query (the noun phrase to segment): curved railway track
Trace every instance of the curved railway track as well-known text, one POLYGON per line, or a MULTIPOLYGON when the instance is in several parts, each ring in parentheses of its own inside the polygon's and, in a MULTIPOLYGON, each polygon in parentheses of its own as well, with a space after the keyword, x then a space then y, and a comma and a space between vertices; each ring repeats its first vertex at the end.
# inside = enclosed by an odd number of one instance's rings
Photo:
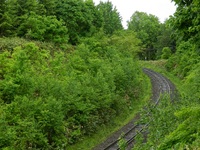
MULTIPOLYGON (((118 144, 119 140, 119 138, 123 133, 123 139, 125 139, 127 144, 127 150, 131 150, 134 144, 134 139, 137 135, 148 127, 148 123, 143 125, 141 124, 135 124, 135 123, 139 118, 139 113, 134 119, 121 129, 112 135, 104 142, 93 149, 94 150, 119 150, 118 144)), ((166 93, 170 95, 172 102, 175 96, 175 86, 165 77, 159 73, 156 72, 150 69, 144 68, 143 71, 146 75, 148 75, 151 80, 152 88, 152 95, 151 100, 154 104, 154 108, 158 104, 160 99, 162 95, 166 93)))

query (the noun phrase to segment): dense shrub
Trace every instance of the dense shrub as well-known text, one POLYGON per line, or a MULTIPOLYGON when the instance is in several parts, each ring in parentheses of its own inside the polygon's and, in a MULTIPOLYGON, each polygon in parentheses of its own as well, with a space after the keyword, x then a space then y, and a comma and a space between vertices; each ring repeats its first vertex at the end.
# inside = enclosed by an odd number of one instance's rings
POLYGON ((53 53, 49 50, 39 47, 33 42, 23 44, 12 49, 12 52, 5 50, 0 55, 1 68, 0 77, 0 100, 2 104, 0 108, 1 115, 0 116, 0 148, 16 149, 61 149, 80 140, 85 135, 89 135, 95 132, 98 126, 108 123, 114 117, 130 107, 133 102, 140 96, 143 81, 142 73, 132 55, 133 51, 128 55, 129 52, 123 52, 113 45, 109 44, 109 39, 104 38, 89 38, 83 43, 76 47, 76 50, 67 54, 62 51, 54 51, 53 53))
POLYGON ((200 100, 200 63, 196 64, 198 65, 193 66, 193 69, 187 74, 189 74, 186 78, 184 82, 187 89, 189 89, 188 93, 192 95, 195 99, 200 100), (191 89, 193 90, 190 90, 191 89))
POLYGON ((171 56, 171 52, 172 53, 170 48, 169 47, 165 47, 162 49, 162 53, 161 58, 163 59, 167 59, 171 56))
POLYGON ((196 46, 188 41, 189 42, 182 42, 177 48, 177 50, 175 54, 170 57, 166 65, 166 68, 173 73, 181 78, 183 78, 187 76, 189 71, 193 68, 194 65, 198 63, 199 57, 198 55, 196 46))
MULTIPOLYGON (((181 80, 181 85, 177 85, 181 87, 179 103, 175 104, 169 103, 166 105, 160 105, 152 112, 150 125, 149 128, 149 133, 147 143, 143 145, 143 149, 147 149, 151 148, 160 150, 173 149, 199 149, 200 145, 199 144, 200 138, 199 134, 200 130, 199 126, 200 106, 200 70, 199 57, 196 45, 189 42, 183 42, 179 45, 175 54, 174 54, 168 59, 167 66, 168 71, 178 76, 181 80)), ((140 149, 142 144, 138 141, 138 146, 135 147, 135 149, 140 149)), ((176 101, 179 99, 177 97, 176 101)))

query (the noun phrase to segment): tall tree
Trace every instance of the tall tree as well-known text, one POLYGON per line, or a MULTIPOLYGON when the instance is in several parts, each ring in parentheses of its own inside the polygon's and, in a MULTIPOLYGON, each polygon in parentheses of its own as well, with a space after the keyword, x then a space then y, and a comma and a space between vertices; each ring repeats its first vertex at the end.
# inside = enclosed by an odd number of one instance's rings
POLYGON ((159 58, 161 57, 162 51, 164 47, 167 47, 171 49, 171 53, 172 51, 174 54, 176 47, 176 41, 174 37, 173 38, 174 30, 172 27, 172 24, 170 20, 166 20, 165 22, 161 24, 161 29, 160 34, 157 39, 157 41, 155 45, 156 51, 157 49, 156 57, 159 58))
POLYGON ((17 14, 17 10, 16 7, 17 5, 17 1, 9 0, 5 0, 7 1, 2 1, 1 9, 0 12, 1 12, 0 17, 1 15, 0 22, 0 35, 3 36, 12 36, 16 34, 15 31, 16 33, 16 28, 17 16, 18 18, 17 14))
POLYGON ((110 1, 106 1, 108 2, 99 2, 101 3, 97 6, 103 17, 103 28, 105 33, 111 35, 116 31, 121 30, 123 29, 122 22, 121 24, 122 19, 118 11, 117 10, 110 1))
POLYGON ((55 8, 56 10, 56 0, 38 0, 38 1, 40 5, 40 9, 43 9, 39 11, 41 12, 39 13, 41 13, 48 16, 53 15, 55 15, 56 11, 55 8))
POLYGON ((156 41, 157 43, 157 38, 160 33, 160 24, 159 19, 155 16, 150 14, 150 15, 144 12, 140 12, 136 11, 131 17, 129 22, 128 20, 128 30, 132 30, 136 32, 137 33, 137 37, 141 40, 143 45, 144 45, 144 52, 141 57, 145 58, 146 59, 155 59, 156 50, 155 45, 156 41))
POLYGON ((22 35, 30 39, 38 40, 43 41, 50 41, 58 44, 67 43, 68 41, 68 37, 66 25, 65 27, 63 21, 58 21, 55 16, 41 16, 34 13, 31 13, 27 20, 22 23, 18 29, 22 35))
POLYGON ((183 41, 181 40, 187 41, 188 39, 192 39, 194 42, 200 46, 199 42, 198 42, 200 39, 200 13, 199 15, 200 9, 200 1, 198 0, 173 0, 176 4, 178 6, 173 18, 172 21, 176 30, 177 38, 179 41, 183 41))
POLYGON ((19 34, 19 35, 21 34, 16 32, 18 32, 17 30, 20 25, 27 19, 31 11, 32 12, 38 13, 38 1, 34 0, 25 0, 27 1, 21 0, 6 0, 1 7, 2 8, 4 8, 3 11, 1 9, 1 20, 0 27, 1 35, 6 36, 10 36, 19 34))
POLYGON ((103 25, 103 18, 101 14, 98 10, 98 9, 94 4, 93 0, 85 0, 86 9, 90 14, 91 12, 92 26, 90 30, 92 34, 93 33, 97 31, 99 31, 99 30, 103 25))
POLYGON ((75 44, 79 41, 80 37, 84 37, 88 35, 92 30, 95 25, 97 28, 102 25, 99 23, 101 22, 97 21, 100 16, 97 11, 95 7, 93 2, 88 0, 87 1, 79 0, 59 0, 61 1, 57 1, 57 3, 56 14, 58 18, 64 20, 64 21, 66 25, 69 30, 69 42, 73 44, 75 44))

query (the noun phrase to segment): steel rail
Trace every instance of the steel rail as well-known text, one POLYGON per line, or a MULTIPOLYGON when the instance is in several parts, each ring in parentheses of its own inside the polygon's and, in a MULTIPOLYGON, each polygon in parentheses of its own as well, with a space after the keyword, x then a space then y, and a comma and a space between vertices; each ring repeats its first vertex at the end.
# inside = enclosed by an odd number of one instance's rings
MULTIPOLYGON (((151 80, 153 88, 154 88, 153 94, 152 98, 151 98, 154 103, 153 108, 155 108, 158 104, 163 95, 166 93, 171 95, 173 91, 173 88, 171 87, 171 83, 169 80, 159 73, 156 72, 150 69, 144 68, 143 67, 143 72, 147 75, 148 75, 151 80)), ((126 141, 127 145, 130 145, 134 140, 136 136, 149 126, 149 125, 151 121, 149 121, 149 122, 143 125, 135 125, 131 128, 127 130, 124 134, 122 138, 124 138, 126 141)), ((118 146, 119 138, 114 141, 108 144, 103 150, 120 150, 120 148, 118 146)), ((147 112, 147 114, 150 114, 152 112, 147 112)))

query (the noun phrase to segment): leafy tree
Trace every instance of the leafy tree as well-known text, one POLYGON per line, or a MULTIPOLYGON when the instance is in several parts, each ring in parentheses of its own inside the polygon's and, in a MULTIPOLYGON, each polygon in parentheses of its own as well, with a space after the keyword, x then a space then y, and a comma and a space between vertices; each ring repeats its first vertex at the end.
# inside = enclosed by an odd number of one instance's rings
POLYGON ((27 1, 20 0, 16 0, 17 2, 17 7, 16 5, 17 11, 17 15, 20 17, 26 14, 30 14, 28 13, 32 11, 33 12, 38 12, 38 1, 34 0, 25 0, 27 1))
POLYGON ((133 58, 137 58, 138 57, 138 53, 140 53, 141 41, 136 37, 136 33, 132 31, 128 30, 124 31, 121 31, 115 32, 115 35, 114 33, 112 37, 111 35, 111 41, 109 42, 123 53, 129 55, 130 55, 131 52, 133 58))
POLYGON ((64 148, 66 145, 65 128, 64 119, 63 121, 64 116, 61 107, 61 103, 58 103, 55 99, 51 98, 47 99, 43 99, 31 100, 26 97, 17 96, 14 101, 10 104, 4 107, 0 116, 0 143, 0 147, 3 149, 7 148, 8 149, 48 149, 59 148, 57 147, 64 148))
POLYGON ((93 34, 99 31, 100 29, 100 27, 101 29, 103 25, 102 21, 103 23, 103 18, 100 12, 96 6, 94 4, 93 0, 85 0, 86 10, 91 13, 92 21, 91 33, 88 33, 90 36, 92 32, 92 34, 93 34))
POLYGON ((131 30, 137 33, 137 37, 141 40, 143 45, 144 45, 144 53, 142 54, 143 60, 145 56, 146 59, 155 59, 156 50, 154 45, 157 41, 158 36, 160 33, 160 24, 159 19, 155 16, 150 14, 149 16, 147 13, 141 12, 136 11, 131 17, 129 22, 128 20, 128 30, 131 30))
POLYGON ((16 35, 16 28, 17 16, 18 18, 17 13, 17 8, 16 10, 17 3, 16 1, 8 0, 9 1, 4 1, 1 6, 2 8, 1 12, 0 25, 0 35, 3 36, 11 36, 16 35))
POLYGON ((101 21, 99 21, 99 19, 101 20, 100 14, 97 11, 96 7, 95 7, 93 2, 88 0, 87 1, 79 0, 62 0, 57 2, 56 15, 59 19, 62 19, 65 23, 66 27, 70 30, 68 31, 69 35, 69 42, 74 45, 76 45, 79 41, 81 37, 84 37, 91 34, 91 32, 94 32, 94 28, 98 28, 101 27, 101 21))
POLYGON ((122 19, 116 7, 113 7, 113 5, 110 1, 104 2, 101 1, 99 5, 98 6, 97 5, 98 9, 103 17, 103 29, 106 34, 111 35, 116 31, 121 30, 123 29, 122 22, 121 24, 122 19))
POLYGON ((51 16, 56 14, 56 1, 54 0, 38 0, 40 12, 40 14, 48 16, 51 16))
MULTIPOLYGON (((3 22, 3 16, 5 9, 5 0, 0 0, 1 5, 0 6, 0 22, 3 22)), ((3 33, 2 26, 2 23, 0 23, 0 37, 3 33)))
POLYGON ((180 43, 183 40, 188 40, 191 38, 192 38, 194 42, 200 46, 198 43, 198 42, 200 38, 199 30, 200 28, 199 22, 200 20, 200 16, 198 12, 200 11, 200 2, 197 0, 172 0, 178 5, 176 13, 175 11, 174 17, 172 21, 177 32, 177 38, 180 43))
POLYGON ((64 22, 60 21, 57 20, 56 17, 50 16, 41 16, 34 14, 36 13, 31 13, 31 14, 25 22, 20 25, 19 29, 18 29, 21 36, 24 36, 31 39, 43 41, 51 41, 57 43, 57 44, 66 43, 68 42, 68 36, 67 29, 64 25, 64 22))
POLYGON ((181 78, 184 78, 188 74, 191 69, 192 71, 193 66, 197 64, 199 59, 199 56, 196 50, 196 45, 193 44, 189 41, 185 42, 181 42, 177 49, 176 53, 170 57, 166 65, 166 68, 170 71, 171 71, 176 75, 181 78))
POLYGON ((176 41, 174 35, 173 37, 174 33, 173 25, 170 20, 171 19, 167 20, 162 24, 161 25, 161 29, 160 33, 157 38, 157 42, 155 44, 155 48, 157 49, 156 56, 158 58, 160 58, 162 54, 162 49, 165 47, 169 47, 171 49, 172 53, 175 53, 176 49, 176 41))
MULTIPOLYGON (((25 22, 28 18, 31 12, 33 12, 37 14, 38 14, 38 1, 34 0, 28 0, 24 2, 23 0, 17 0, 17 2, 16 6, 13 7, 17 10, 17 11, 15 15, 16 15, 17 19, 16 17, 15 27, 18 29, 21 24, 25 22)), ((20 36, 20 33, 16 33, 19 34, 20 36)), ((18 30, 17 32, 19 32, 18 30)))
POLYGON ((4 11, 0 14, 2 14, 0 26, 1 35, 6 36, 14 36, 18 34, 18 29, 21 24, 27 19, 30 14, 30 12, 38 13, 38 2, 34 0, 29 0, 25 1, 21 0, 8 0, 4 2, 3 7, 4 5, 4 11))

